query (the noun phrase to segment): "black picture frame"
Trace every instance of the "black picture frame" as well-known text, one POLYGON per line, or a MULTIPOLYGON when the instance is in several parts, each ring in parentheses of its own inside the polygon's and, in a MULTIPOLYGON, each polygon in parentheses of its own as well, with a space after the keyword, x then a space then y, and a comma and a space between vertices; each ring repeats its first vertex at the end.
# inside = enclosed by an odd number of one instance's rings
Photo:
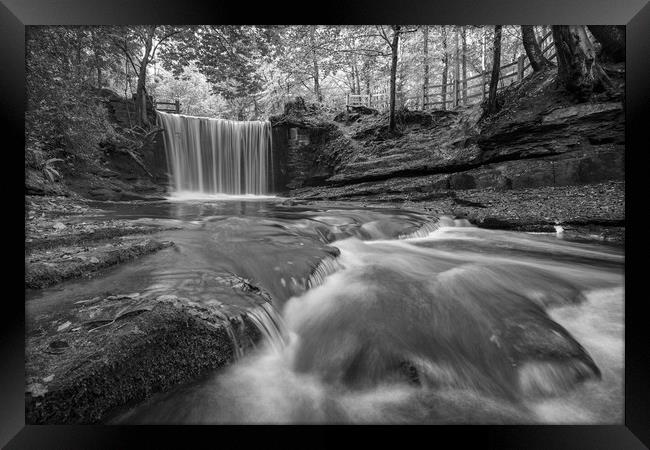
POLYGON ((359 433, 386 443, 413 445, 417 437, 427 446, 438 447, 441 439, 451 439, 454 447, 470 442, 479 447, 531 449, 535 448, 636 449, 650 447, 650 398, 647 381, 650 370, 650 342, 646 316, 640 311, 647 299, 633 294, 633 287, 640 287, 642 264, 633 264, 641 250, 635 240, 630 240, 630 232, 641 228, 639 217, 644 206, 632 201, 633 185, 643 180, 637 173, 644 168, 639 162, 648 148, 645 130, 650 102, 650 4, 645 0, 563 0, 541 1, 493 0, 399 1, 379 0, 311 2, 269 2, 262 4, 216 0, 205 2, 190 0, 2 0, 0 7, 0 82, 2 86, 0 114, 6 127, 3 160, 6 168, 3 182, 12 211, 5 214, 4 221, 10 226, 5 239, 16 244, 16 256, 7 254, 5 261, 18 260, 19 236, 24 235, 24 225, 17 217, 24 208, 24 195, 17 186, 24 186, 19 165, 24 163, 18 148, 24 148, 24 31, 26 25, 123 24, 199 24, 203 23, 288 24, 304 23, 334 24, 390 23, 413 24, 625 24, 627 36, 626 97, 626 189, 625 425, 617 426, 509 426, 365 427, 258 427, 253 431, 240 427, 24 426, 24 295, 20 264, 9 262, 4 281, 18 291, 5 296, 0 333, 0 444, 9 449, 28 448, 112 448, 182 446, 187 448, 224 446, 230 438, 240 446, 253 439, 284 446, 274 435, 279 431, 298 434, 302 447, 336 446, 346 443, 333 432, 359 433), (11 267, 18 273, 9 275, 11 267), (302 440, 306 432, 311 437, 302 440), (200 446, 197 439, 205 439, 200 446))

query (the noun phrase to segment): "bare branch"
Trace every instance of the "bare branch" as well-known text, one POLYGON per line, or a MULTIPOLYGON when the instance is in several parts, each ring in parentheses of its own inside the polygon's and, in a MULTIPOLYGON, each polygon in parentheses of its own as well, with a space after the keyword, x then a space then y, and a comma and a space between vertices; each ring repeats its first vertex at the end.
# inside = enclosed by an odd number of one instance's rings
POLYGON ((123 52, 130 62, 133 68, 136 73, 139 71, 134 62, 128 50, 124 44, 123 46, 121 41, 122 37, 118 37, 121 39, 119 40, 114 39, 113 35, 111 35, 111 38, 116 46, 117 47, 123 52))
POLYGON ((181 32, 181 30, 176 30, 170 33, 169 33, 161 38, 154 47, 151 54, 151 58, 153 59, 155 55, 156 51, 158 47, 161 43, 174 35, 182 33, 181 32))

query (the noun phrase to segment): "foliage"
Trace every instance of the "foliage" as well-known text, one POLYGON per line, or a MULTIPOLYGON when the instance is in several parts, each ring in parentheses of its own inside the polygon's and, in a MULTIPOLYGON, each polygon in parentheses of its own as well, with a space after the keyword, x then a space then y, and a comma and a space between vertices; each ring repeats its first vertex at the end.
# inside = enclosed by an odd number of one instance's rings
POLYGON ((43 171, 48 178, 49 178, 51 182, 54 182, 57 178, 61 176, 60 172, 54 168, 54 162, 65 161, 60 158, 51 158, 45 161, 43 171))
POLYGON ((161 50, 162 65, 178 79, 186 68, 194 64, 212 86, 212 92, 230 101, 245 99, 250 103, 263 88, 259 67, 271 50, 274 34, 270 28, 251 26, 198 26, 187 29, 182 33, 178 34, 168 46, 161 50))
MULTIPOLYGON (((393 50, 390 45, 391 27, 370 25, 348 26, 301 25, 281 26, 187 26, 31 26, 27 28, 27 77, 28 99, 26 118, 26 165, 45 171, 45 161, 55 158, 82 158, 92 161, 102 143, 120 140, 99 95, 101 89, 109 89, 128 99, 136 95, 139 125, 147 132, 144 96, 148 94, 162 101, 180 100, 182 113, 236 119, 259 119, 282 112, 284 104, 298 96, 328 108, 343 108, 347 94, 388 93, 393 50)), ((491 72, 494 29, 490 26, 428 26, 425 34, 422 26, 404 26, 399 37, 395 75, 396 107, 414 108, 424 100, 424 90, 447 81, 491 72), (424 36, 428 36, 425 52, 424 36)), ((504 25, 501 42, 501 61, 506 65, 524 54, 520 25, 504 25)), ((537 39, 550 30, 547 25, 533 28, 537 39)), ((443 96, 438 88, 428 101, 440 101, 443 96)), ((617 51, 616 34, 611 33, 610 47, 617 51)), ((445 100, 451 99, 451 89, 447 89, 445 100)))
POLYGON ((26 113, 26 164, 33 168, 52 172, 53 157, 93 159, 99 144, 109 138, 114 132, 106 112, 97 95, 97 89, 91 84, 92 68, 90 62, 93 58, 90 50, 92 43, 89 29, 80 27, 29 27, 26 44, 26 79, 28 94, 26 113))
POLYGON ((191 115, 213 117, 228 115, 228 102, 221 96, 212 92, 212 86, 194 64, 182 68, 182 72, 176 76, 162 67, 155 68, 146 89, 156 98, 179 100, 181 105, 181 113, 191 115))

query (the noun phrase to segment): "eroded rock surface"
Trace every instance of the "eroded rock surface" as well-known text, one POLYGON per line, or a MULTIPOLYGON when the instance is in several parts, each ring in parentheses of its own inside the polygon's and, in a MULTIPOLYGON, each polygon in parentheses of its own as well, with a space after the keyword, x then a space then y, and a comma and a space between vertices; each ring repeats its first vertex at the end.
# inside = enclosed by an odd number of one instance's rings
POLYGON ((173 228, 149 224, 142 224, 127 220, 87 220, 89 216, 102 211, 92 208, 83 199, 62 197, 38 197, 30 196, 26 198, 25 253, 25 263, 26 267, 25 284, 26 288, 39 289, 70 279, 90 276, 102 269, 173 246, 173 242, 154 238, 148 235, 173 228))
MULTIPOLYGON (((216 298, 211 303, 200 303, 173 295, 150 296, 137 293, 124 293, 82 300, 66 307, 59 307, 36 317, 28 317, 26 345, 26 421, 31 424, 56 424, 95 423, 103 421, 113 410, 144 399, 151 395, 194 380, 230 362, 258 342, 262 336, 249 317, 246 309, 228 304, 228 298, 216 298)), ((268 293, 235 276, 221 281, 238 296, 246 296, 253 307, 269 301, 268 293)))

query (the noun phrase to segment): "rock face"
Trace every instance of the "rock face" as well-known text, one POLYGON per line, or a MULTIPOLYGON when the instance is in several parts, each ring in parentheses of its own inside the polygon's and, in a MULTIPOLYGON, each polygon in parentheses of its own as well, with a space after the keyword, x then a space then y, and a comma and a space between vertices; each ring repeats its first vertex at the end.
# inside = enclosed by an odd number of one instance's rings
POLYGON ((65 246, 57 247, 52 250, 33 250, 26 258, 25 288, 40 289, 72 278, 87 277, 100 270, 155 252, 174 245, 171 241, 161 241, 141 236, 126 236, 116 238, 111 242, 103 243, 90 248, 83 246, 65 246))
POLYGON ((88 198, 101 201, 159 200, 166 195, 168 180, 166 155, 162 136, 159 132, 138 151, 140 157, 149 174, 142 169, 128 154, 112 149, 104 149, 102 156, 93 164, 76 162, 72 173, 64 179, 67 189, 88 198))
POLYGON ((274 161, 274 177, 276 190, 281 192, 301 186, 317 185, 322 183, 330 177, 338 161, 341 149, 347 146, 349 142, 342 140, 343 134, 334 123, 323 118, 323 111, 318 108, 305 106, 304 101, 299 98, 285 105, 285 114, 271 118, 273 133, 272 137, 274 161))
MULTIPOLYGON (((240 310, 218 303, 207 305, 170 295, 151 297, 133 293, 98 297, 63 306, 28 321, 26 341, 26 387, 25 392, 26 420, 27 424, 84 424, 101 422, 117 408, 142 400, 153 394, 196 379, 231 361, 240 353, 251 347, 262 337, 244 309, 240 310)), ((261 304, 269 300, 259 290, 241 288, 235 280, 230 284, 239 296, 248 296, 253 303, 261 304)))
POLYGON ((276 177, 276 188, 282 190, 303 185, 314 185, 324 182, 331 174, 332 168, 328 161, 322 160, 323 152, 319 151, 323 146, 336 139, 332 134, 332 127, 287 123, 273 128, 273 141, 276 152, 276 160, 280 177, 276 177))
MULTIPOLYGON (((503 108, 497 115, 485 120, 479 106, 449 111, 399 111, 396 118, 402 132, 395 134, 388 133, 386 115, 368 111, 340 113, 328 121, 321 112, 319 127, 329 132, 317 139, 312 128, 305 126, 303 131, 310 139, 307 145, 297 145, 287 158, 287 164, 295 168, 289 188, 298 188, 314 185, 331 187, 398 178, 427 178, 425 190, 455 190, 492 188, 515 189, 544 186, 564 186, 624 179, 624 113, 620 96, 595 98, 590 103, 574 104, 556 86, 554 69, 533 75, 501 93, 503 108)), ((293 126, 300 127, 300 120, 295 114, 291 118, 293 126)), ((287 126, 277 119, 273 127, 287 126)), ((310 123, 317 121, 311 113, 310 123)))

